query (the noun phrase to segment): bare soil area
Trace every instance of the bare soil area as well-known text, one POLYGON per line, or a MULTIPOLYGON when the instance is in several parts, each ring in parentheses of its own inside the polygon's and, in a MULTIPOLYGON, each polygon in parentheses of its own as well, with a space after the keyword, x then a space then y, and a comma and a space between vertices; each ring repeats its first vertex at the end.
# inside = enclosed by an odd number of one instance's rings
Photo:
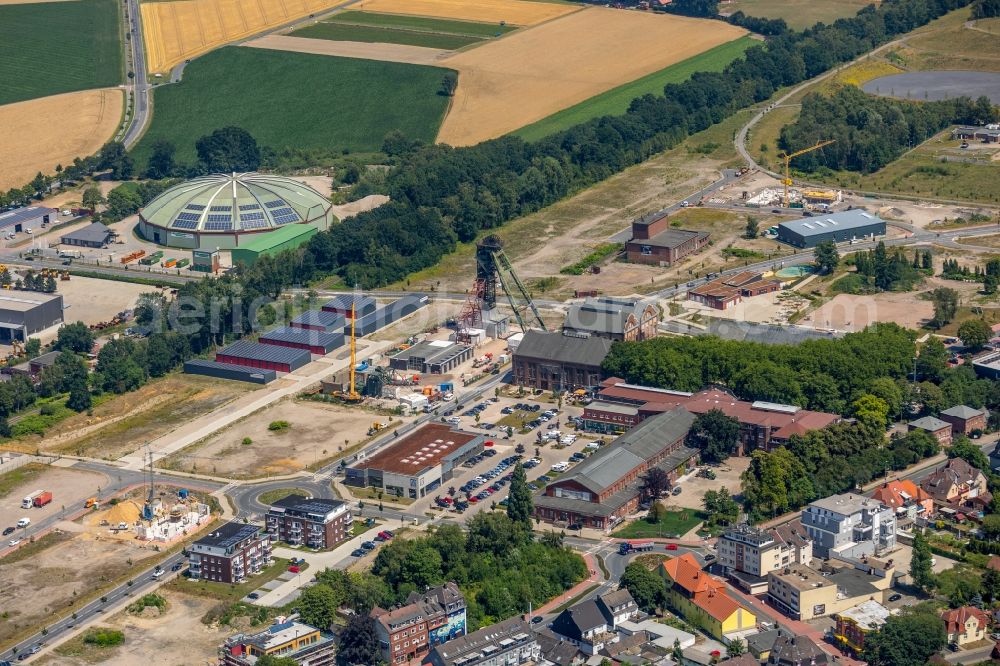
POLYGON ((369 211, 380 206, 389 201, 389 197, 385 195, 373 194, 345 204, 335 205, 332 208, 333 213, 341 220, 351 217, 360 213, 369 211))
POLYGON ((245 46, 258 48, 314 54, 423 65, 436 65, 447 56, 452 55, 450 51, 414 46, 397 44, 336 41, 272 34, 247 42, 245 46))
POLYGON ((117 541, 84 533, 72 534, 57 531, 5 558, 0 569, 0 612, 6 617, 0 624, 0 646, 27 627, 43 624, 53 615, 70 610, 77 599, 126 574, 128 570, 142 567, 142 561, 157 554, 153 549, 136 542, 117 541))
POLYGON ((821 328, 831 328, 842 331, 854 332, 862 330, 869 325, 878 322, 894 322, 911 329, 918 329, 933 316, 933 306, 930 301, 919 299, 915 293, 904 293, 888 292, 872 295, 859 295, 839 294, 803 319, 801 324, 821 328))
POLYGON ((458 90, 438 136, 438 142, 459 146, 472 145, 510 132, 615 87, 660 70, 745 34, 742 29, 715 21, 596 7, 592 7, 456 54, 438 63, 460 71, 458 90))
POLYGON ((367 437, 367 431, 374 422, 384 423, 400 418, 384 416, 365 410, 306 400, 285 399, 269 406, 217 433, 166 458, 160 465, 165 468, 182 471, 209 473, 230 478, 248 478, 291 473, 330 457, 367 437), (290 427, 281 431, 269 431, 269 424, 278 420, 288 421, 290 427), (243 444, 244 438, 250 438, 251 444, 243 444))
POLYGON ((681 483, 683 490, 681 494, 675 496, 671 495, 662 500, 667 507, 678 507, 702 510, 704 493, 710 490, 719 490, 725 487, 734 497, 741 494, 741 476, 749 466, 750 458, 745 456, 741 457, 729 457, 723 464, 709 468, 716 474, 716 479, 712 480, 695 476, 690 477, 681 483))
POLYGON ((121 120, 123 99, 122 91, 117 89, 100 89, 62 94, 0 106, 0 127, 18 131, 4 131, 4 139, 0 144, 0 190, 19 186, 30 180, 39 172, 52 173, 57 164, 69 164, 76 158, 93 154, 113 135, 121 120))

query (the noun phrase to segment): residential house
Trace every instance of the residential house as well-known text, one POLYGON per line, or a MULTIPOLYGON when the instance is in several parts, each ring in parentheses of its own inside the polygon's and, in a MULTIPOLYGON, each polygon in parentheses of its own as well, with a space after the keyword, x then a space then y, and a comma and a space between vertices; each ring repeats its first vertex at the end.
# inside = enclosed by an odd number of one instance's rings
POLYGON ((888 481, 874 491, 873 498, 896 511, 897 527, 912 525, 918 521, 922 524, 931 517, 934 511, 933 498, 922 488, 909 479, 888 481))
POLYGON ((690 624, 702 629, 717 639, 749 630, 757 625, 756 615, 727 594, 725 583, 704 572, 696 559, 689 552, 660 563, 659 572, 666 582, 668 604, 674 609, 690 624))
POLYGON ((339 500, 319 498, 307 498, 301 495, 292 494, 273 503, 266 514, 266 529, 275 541, 281 541, 294 545, 303 545, 315 549, 330 549, 350 538, 352 519, 349 504, 339 500))
POLYGON ((466 634, 466 602, 456 584, 450 581, 444 585, 433 588, 422 594, 415 592, 408 597, 406 605, 389 610, 376 607, 370 613, 374 618, 382 659, 388 664, 400 664, 425 656, 433 646, 466 634))
POLYGON ((542 651, 536 636, 529 626, 521 617, 516 616, 464 636, 458 637, 443 644, 434 646, 422 663, 427 666, 510 666, 539 663, 542 651))
POLYGON ((826 666, 829 661, 828 655, 812 640, 805 636, 782 636, 777 639, 770 652, 766 662, 767 666, 826 666))
POLYGON ((872 633, 878 631, 887 621, 891 612, 881 604, 873 600, 867 600, 855 606, 842 610, 835 615, 835 623, 834 636, 847 651, 859 657, 863 652, 866 637, 872 633))
POLYGON ((336 644, 334 638, 330 633, 296 620, 284 620, 280 618, 265 630, 252 634, 237 634, 229 638, 219 650, 219 666, 254 666, 262 656, 289 658, 301 666, 333 666, 336 662, 336 644))
POLYGON ((551 623, 550 628, 556 635, 570 642, 586 655, 596 655, 607 645, 618 641, 618 636, 596 600, 590 599, 574 605, 562 611, 551 623))
POLYGON ((765 630, 749 635, 745 640, 747 652, 755 657, 760 661, 766 661, 778 638, 787 635, 781 628, 765 630))
POLYGON ((877 500, 852 493, 847 493, 813 501, 802 511, 802 524, 813 541, 813 555, 825 558, 833 554, 845 557, 857 557, 893 550, 896 544, 896 518, 894 509, 877 500))
POLYGON ((233 584, 241 583, 249 577, 258 573, 271 562, 271 544, 269 534, 256 525, 239 522, 230 522, 200 538, 189 547, 189 578, 196 580, 201 579, 211 581, 233 584))
POLYGON ((600 297, 592 297, 579 304, 572 305, 568 310, 562 329, 568 332, 605 338, 615 341, 635 341, 655 337, 660 319, 660 312, 654 302, 647 300, 624 298, 600 297))
POLYGON ((921 487, 930 495, 935 502, 947 505, 961 505, 978 498, 989 496, 987 479, 981 471, 960 458, 954 458, 949 460, 945 466, 926 477, 921 483, 921 487))
POLYGON ((638 607, 632 596, 626 588, 598 595, 596 600, 602 613, 609 620, 611 628, 616 629, 624 622, 634 620, 639 613, 638 607))
POLYGON ((745 653, 735 657, 730 657, 718 662, 717 661, 717 666, 760 666, 760 662, 749 653, 745 653))
POLYGON ((730 527, 719 537, 716 548, 717 560, 733 583, 750 594, 761 594, 767 591, 767 575, 772 571, 778 570, 791 564, 808 564, 812 558, 812 541, 798 519, 790 523, 767 529, 756 528, 744 523, 730 527))
POLYGON ((919 430, 925 431, 931 435, 943 446, 949 446, 952 441, 952 424, 941 419, 931 416, 925 416, 907 423, 908 432, 919 430))
POLYGON ((958 405, 942 412, 938 415, 940 419, 951 424, 953 435, 969 435, 975 431, 983 431, 987 428, 988 410, 977 409, 964 405, 958 405))
POLYGON ((972 606, 964 606, 959 608, 946 611, 941 615, 945 623, 948 641, 961 647, 986 639, 989 626, 989 618, 985 612, 972 606))

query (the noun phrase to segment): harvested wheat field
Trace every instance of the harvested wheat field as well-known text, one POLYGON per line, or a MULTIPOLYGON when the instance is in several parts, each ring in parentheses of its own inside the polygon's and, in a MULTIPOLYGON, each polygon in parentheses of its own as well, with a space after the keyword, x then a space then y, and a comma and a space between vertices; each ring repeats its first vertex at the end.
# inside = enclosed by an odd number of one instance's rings
POLYGON ((423 65, 434 65, 452 53, 448 51, 407 45, 379 43, 367 43, 348 41, 333 41, 272 34, 247 42, 244 46, 258 48, 314 54, 423 65))
POLYGON ((603 92, 662 69, 716 46, 741 37, 747 31, 716 21, 591 7, 444 59, 438 65, 459 70, 459 85, 451 108, 438 135, 438 141, 457 146, 470 145, 508 133, 603 92))
POLYGON ((578 7, 567 4, 558 4, 532 0, 364 0, 350 8, 368 12, 411 15, 493 23, 505 22, 512 25, 529 26, 578 11, 578 7))
POLYGON ((122 91, 117 89, 99 89, 62 94, 0 106, 0 127, 5 128, 4 141, 0 143, 0 162, 4 167, 0 172, 0 190, 19 186, 30 180, 39 172, 52 173, 57 164, 69 164, 77 157, 85 157, 94 153, 113 136, 121 120, 123 100, 122 91))
POLYGON ((324 11, 341 4, 344 0, 178 0, 161 2, 147 2, 140 4, 149 71, 163 73, 182 61, 207 52, 218 47, 285 24, 319 11, 324 11))

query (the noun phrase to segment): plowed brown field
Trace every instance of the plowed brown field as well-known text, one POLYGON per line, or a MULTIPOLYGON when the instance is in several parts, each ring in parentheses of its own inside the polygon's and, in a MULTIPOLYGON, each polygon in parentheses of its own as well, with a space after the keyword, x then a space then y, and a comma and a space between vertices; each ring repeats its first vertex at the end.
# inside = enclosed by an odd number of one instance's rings
POLYGON ((39 172, 52 173, 57 164, 68 165, 75 157, 85 157, 94 153, 113 136, 121 120, 123 105, 123 92, 118 89, 101 89, 62 94, 0 106, 0 127, 4 128, 4 140, 0 142, 0 189, 20 186, 29 181, 39 172))
POLYGON ((718 21, 591 7, 498 39, 439 61, 438 65, 460 70, 459 84, 452 106, 437 137, 440 142, 458 146, 470 145, 505 134, 605 91, 664 68, 746 34, 744 30, 718 21))

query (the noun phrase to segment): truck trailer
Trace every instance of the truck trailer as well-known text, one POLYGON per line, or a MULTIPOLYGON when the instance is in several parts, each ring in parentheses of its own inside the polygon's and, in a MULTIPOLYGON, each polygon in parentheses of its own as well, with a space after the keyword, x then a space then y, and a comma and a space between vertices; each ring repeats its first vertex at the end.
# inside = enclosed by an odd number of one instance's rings
POLYGON ((52 501, 53 497, 52 493, 49 491, 44 491, 33 498, 33 506, 37 508, 43 507, 48 504, 52 501))

